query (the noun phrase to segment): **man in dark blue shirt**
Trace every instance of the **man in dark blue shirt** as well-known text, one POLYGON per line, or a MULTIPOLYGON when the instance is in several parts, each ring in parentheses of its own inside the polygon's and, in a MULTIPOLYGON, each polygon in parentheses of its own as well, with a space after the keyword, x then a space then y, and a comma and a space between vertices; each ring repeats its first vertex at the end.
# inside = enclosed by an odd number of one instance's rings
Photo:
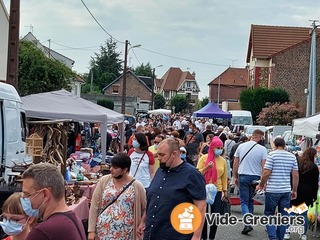
POLYGON ((198 170, 180 158, 180 152, 178 143, 173 139, 165 139, 158 145, 157 152, 160 163, 160 167, 157 171, 147 191, 147 209, 138 228, 138 233, 140 236, 144 235, 144 240, 166 240, 171 239, 182 240, 201 240, 201 233, 204 222, 206 207, 206 200, 205 180, 198 170), (178 205, 185 202, 194 204, 200 211, 202 218, 200 226, 193 234, 183 234, 176 231, 173 227, 170 221, 170 216, 173 209, 178 205))

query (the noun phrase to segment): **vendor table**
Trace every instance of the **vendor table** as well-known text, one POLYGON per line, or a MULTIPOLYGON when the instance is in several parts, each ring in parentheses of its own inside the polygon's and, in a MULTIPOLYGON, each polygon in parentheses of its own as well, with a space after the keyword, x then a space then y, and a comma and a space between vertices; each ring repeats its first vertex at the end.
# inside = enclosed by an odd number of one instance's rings
POLYGON ((86 197, 89 199, 89 203, 92 198, 93 194, 93 193, 96 187, 96 184, 91 184, 93 185, 81 185, 80 188, 84 190, 83 194, 82 196, 86 197))
POLYGON ((80 220, 84 220, 88 219, 89 215, 89 201, 87 197, 83 196, 83 198, 82 196, 77 204, 73 204, 68 207, 70 209, 68 210, 72 210, 80 219, 80 220))

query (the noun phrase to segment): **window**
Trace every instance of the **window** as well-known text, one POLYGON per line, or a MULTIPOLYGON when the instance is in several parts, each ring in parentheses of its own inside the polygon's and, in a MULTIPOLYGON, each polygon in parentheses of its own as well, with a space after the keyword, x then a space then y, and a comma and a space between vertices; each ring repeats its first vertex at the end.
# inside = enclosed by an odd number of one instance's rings
POLYGON ((112 87, 112 93, 115 94, 119 94, 119 90, 120 86, 119 84, 113 84, 112 87))
POLYGON ((169 98, 169 91, 164 91, 164 96, 165 98, 169 98))
POLYGON ((191 82, 187 82, 187 88, 190 88, 191 86, 191 82))

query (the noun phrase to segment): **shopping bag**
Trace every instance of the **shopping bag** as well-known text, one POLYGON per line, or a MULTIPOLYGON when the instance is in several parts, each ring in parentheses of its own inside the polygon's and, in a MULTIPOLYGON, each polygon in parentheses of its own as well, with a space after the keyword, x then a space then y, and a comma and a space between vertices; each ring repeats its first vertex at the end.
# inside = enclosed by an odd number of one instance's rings
POLYGON ((254 196, 253 199, 255 201, 259 203, 264 205, 265 203, 265 191, 258 191, 260 190, 256 191, 254 196))
POLYGON ((215 185, 213 184, 207 184, 206 187, 206 202, 211 205, 213 204, 217 193, 217 189, 215 185))
POLYGON ((229 200, 226 196, 226 198, 223 198, 221 202, 220 213, 222 215, 227 214, 231 215, 231 205, 229 200))

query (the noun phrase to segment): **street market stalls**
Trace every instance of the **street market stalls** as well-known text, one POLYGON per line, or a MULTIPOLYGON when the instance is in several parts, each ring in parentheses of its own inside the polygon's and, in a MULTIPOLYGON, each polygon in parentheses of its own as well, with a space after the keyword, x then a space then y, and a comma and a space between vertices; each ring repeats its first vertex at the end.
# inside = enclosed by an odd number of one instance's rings
POLYGON ((56 91, 36 94, 33 94, 21 98, 24 105, 27 118, 33 118, 54 120, 59 119, 68 119, 72 121, 100 123, 101 129, 102 155, 102 159, 105 159, 106 153, 106 140, 107 124, 114 124, 123 123, 125 117, 121 114, 76 96, 65 90, 56 91))

